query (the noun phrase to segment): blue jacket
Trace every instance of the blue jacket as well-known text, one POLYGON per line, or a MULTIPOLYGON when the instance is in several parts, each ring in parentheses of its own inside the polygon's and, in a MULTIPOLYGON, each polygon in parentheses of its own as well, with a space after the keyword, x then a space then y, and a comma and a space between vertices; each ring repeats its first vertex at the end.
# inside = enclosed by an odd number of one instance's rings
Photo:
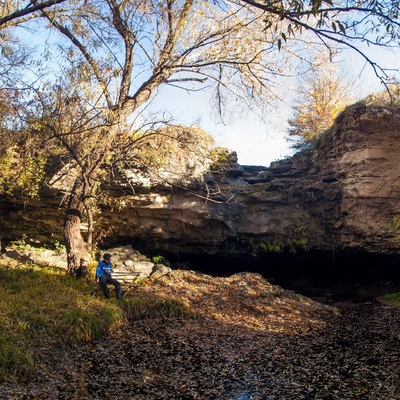
POLYGON ((97 267, 96 270, 96 274, 95 279, 97 279, 106 274, 110 276, 111 274, 112 269, 112 265, 111 261, 108 263, 106 264, 103 259, 102 261, 99 262, 97 267))

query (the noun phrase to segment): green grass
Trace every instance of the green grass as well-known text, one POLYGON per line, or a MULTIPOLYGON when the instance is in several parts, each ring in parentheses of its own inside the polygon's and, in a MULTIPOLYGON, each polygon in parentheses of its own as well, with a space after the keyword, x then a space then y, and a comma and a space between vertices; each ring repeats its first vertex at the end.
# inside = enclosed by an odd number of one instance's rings
POLYGON ((21 341, 14 337, 6 336, 3 333, 0 337, 0 381, 12 378, 16 378, 19 380, 26 380, 34 377, 34 362, 31 354, 24 349, 20 347, 21 341))
POLYGON ((55 269, 21 265, 17 267, 12 267, 2 264, 0 268, 0 381, 10 379, 20 380, 32 378, 35 374, 35 365, 40 352, 40 347, 54 348, 55 353, 60 345, 73 345, 92 341, 117 328, 126 322, 125 314, 115 301, 108 301, 87 295, 91 288, 87 282, 69 276, 63 271, 55 269))
POLYGON ((129 320, 137 320, 147 318, 172 318, 195 317, 191 311, 187 309, 185 305, 181 301, 174 299, 156 299, 130 298, 125 300, 122 306, 125 311, 126 315, 129 320))
POLYGON ((20 264, 0 260, 0 381, 12 380, 17 382, 35 378, 38 365, 45 360, 54 360, 55 369, 60 346, 74 346, 94 341, 127 325, 129 320, 148 318, 169 318, 196 317, 183 303, 176 299, 144 298, 127 298, 122 301, 111 299, 107 301, 99 290, 94 297, 89 295, 93 288, 88 281, 67 275, 65 271, 54 268, 20 264))
POLYGON ((396 293, 386 294, 384 297, 389 300, 396 301, 400 304, 400 292, 396 293))

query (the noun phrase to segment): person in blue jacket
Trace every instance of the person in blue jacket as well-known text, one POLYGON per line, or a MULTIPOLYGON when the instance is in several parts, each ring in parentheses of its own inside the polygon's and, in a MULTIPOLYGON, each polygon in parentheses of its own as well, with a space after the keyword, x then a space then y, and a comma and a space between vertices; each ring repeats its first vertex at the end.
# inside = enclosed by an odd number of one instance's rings
POLYGON ((111 284, 115 286, 116 294, 116 299, 122 299, 121 292, 121 284, 115 279, 113 279, 111 275, 112 271, 112 267, 111 256, 108 252, 103 255, 103 260, 99 262, 97 266, 96 271, 95 280, 99 279, 99 282, 105 297, 105 298, 109 299, 109 293, 108 289, 107 284, 111 284))

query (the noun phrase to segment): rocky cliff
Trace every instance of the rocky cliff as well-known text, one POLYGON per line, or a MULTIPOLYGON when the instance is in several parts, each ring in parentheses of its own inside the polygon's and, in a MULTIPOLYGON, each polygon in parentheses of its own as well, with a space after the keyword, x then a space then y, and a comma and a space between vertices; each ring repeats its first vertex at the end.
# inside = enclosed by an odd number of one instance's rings
MULTIPOLYGON (((389 228, 394 217, 400 213, 400 162, 400 124, 398 107, 373 105, 362 102, 349 108, 338 117, 332 129, 321 137, 314 148, 301 151, 291 158, 274 163, 269 167, 239 166, 231 156, 215 164, 210 171, 210 163, 203 163, 202 175, 196 168, 197 178, 180 185, 179 170, 169 182, 147 176, 146 187, 135 177, 125 175, 118 183, 125 190, 113 193, 118 200, 118 207, 103 206, 96 230, 101 233, 103 246, 129 243, 156 253, 195 255, 236 256, 262 257, 283 254, 310 254, 317 251, 331 255, 337 253, 400 254, 400 240, 397 232, 389 228), (126 187, 134 190, 127 195, 126 187)), ((42 242, 61 241, 63 210, 60 206, 61 194, 59 188, 45 191, 40 199, 23 204, 4 198, 0 200, 2 234, 11 238, 22 238, 42 242)))

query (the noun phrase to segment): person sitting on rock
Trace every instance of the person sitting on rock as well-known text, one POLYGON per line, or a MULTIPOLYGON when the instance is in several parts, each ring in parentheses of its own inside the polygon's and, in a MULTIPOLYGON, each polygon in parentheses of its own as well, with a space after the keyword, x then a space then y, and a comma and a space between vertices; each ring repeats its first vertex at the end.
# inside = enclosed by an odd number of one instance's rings
POLYGON ((95 280, 99 279, 99 282, 105 297, 105 298, 109 299, 109 293, 108 289, 107 284, 111 284, 115 286, 116 294, 116 299, 122 299, 121 292, 121 284, 115 279, 113 279, 111 275, 112 271, 112 267, 111 256, 108 252, 103 255, 103 260, 98 263, 96 270, 95 280))

